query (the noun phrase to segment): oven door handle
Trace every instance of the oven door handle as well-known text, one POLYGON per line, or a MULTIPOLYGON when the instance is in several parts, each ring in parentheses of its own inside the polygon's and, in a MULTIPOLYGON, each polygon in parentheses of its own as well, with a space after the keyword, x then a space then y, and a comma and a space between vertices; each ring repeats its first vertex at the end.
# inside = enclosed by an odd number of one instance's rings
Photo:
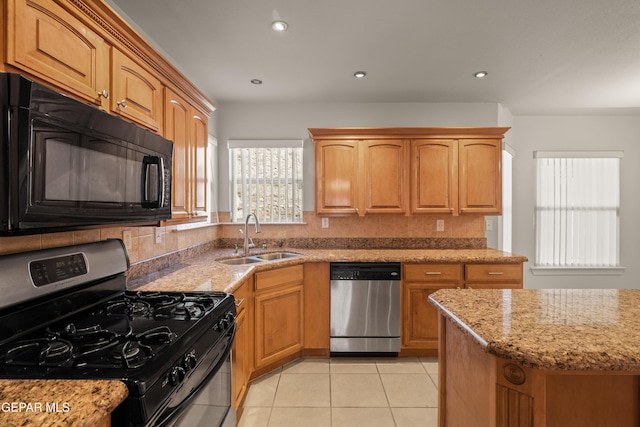
POLYGON ((201 392, 218 372, 222 365, 227 359, 229 356, 235 336, 236 329, 236 325, 234 322, 230 337, 229 343, 224 351, 223 355, 216 364, 215 366, 200 383, 180 404, 167 413, 155 423, 151 424, 155 427, 164 427, 168 426, 192 404, 201 392))

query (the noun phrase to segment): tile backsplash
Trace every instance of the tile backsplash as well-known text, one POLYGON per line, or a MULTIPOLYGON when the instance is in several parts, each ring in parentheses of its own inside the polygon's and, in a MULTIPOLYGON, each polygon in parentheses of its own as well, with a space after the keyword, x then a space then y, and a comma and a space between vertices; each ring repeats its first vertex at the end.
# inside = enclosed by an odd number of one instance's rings
MULTIPOLYGON (((433 215, 397 216, 385 215, 366 217, 328 217, 329 228, 322 228, 322 218, 310 211, 304 213, 304 223, 293 225, 263 224, 262 233, 256 237, 251 226, 251 236, 260 244, 260 239, 292 241, 299 239, 314 239, 376 238, 382 241, 386 238, 417 239, 452 239, 461 238, 484 239, 485 220, 483 216, 461 216, 457 217, 433 215), (437 231, 436 226, 439 219, 444 220, 444 231, 437 231)), ((119 238, 123 240, 128 250, 131 262, 135 263, 195 246, 218 241, 228 244, 240 238, 239 230, 245 225, 228 223, 230 216, 228 212, 220 212, 219 217, 221 222, 215 225, 179 230, 177 226, 151 227, 112 227, 96 229, 12 237, 0 237, 0 255, 102 240, 109 238, 119 238)))

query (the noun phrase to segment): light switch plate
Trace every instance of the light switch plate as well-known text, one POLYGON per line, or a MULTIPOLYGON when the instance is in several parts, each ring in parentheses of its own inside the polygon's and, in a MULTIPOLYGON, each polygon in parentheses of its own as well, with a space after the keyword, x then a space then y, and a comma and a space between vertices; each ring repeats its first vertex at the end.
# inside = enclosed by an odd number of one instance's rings
POLYGON ((162 242, 162 231, 160 227, 156 227, 155 232, 155 243, 158 244, 162 242))
POLYGON ((329 218, 327 217, 323 217, 321 220, 321 227, 324 228, 329 228, 329 218))

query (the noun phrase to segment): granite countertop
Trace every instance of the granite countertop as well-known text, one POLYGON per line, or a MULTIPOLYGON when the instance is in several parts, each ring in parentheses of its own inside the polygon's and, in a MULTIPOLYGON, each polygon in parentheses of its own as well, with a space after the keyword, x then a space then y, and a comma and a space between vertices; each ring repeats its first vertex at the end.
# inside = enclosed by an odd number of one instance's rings
POLYGON ((119 381, 95 380, 0 380, 0 423, 3 427, 24 426, 40 427, 44 426, 93 427, 97 426, 127 397, 128 393, 126 385, 119 381))
MULTIPOLYGON (((181 261, 169 267, 127 282, 129 289, 145 291, 165 291, 198 292, 220 291, 233 292, 251 273, 309 262, 332 262, 336 261, 365 262, 458 263, 520 263, 528 261, 526 257, 509 253, 494 249, 309 249, 281 248, 274 252, 284 251, 299 253, 299 257, 242 265, 228 265, 217 261, 234 256, 231 249, 218 249, 181 261)), ((251 255, 257 254, 261 251, 254 251, 251 255)))
POLYGON ((592 289, 497 290, 449 289, 438 291, 430 296, 430 301, 439 311, 472 337, 489 353, 505 359, 516 361, 525 366, 544 369, 561 370, 640 371, 640 290, 592 289))

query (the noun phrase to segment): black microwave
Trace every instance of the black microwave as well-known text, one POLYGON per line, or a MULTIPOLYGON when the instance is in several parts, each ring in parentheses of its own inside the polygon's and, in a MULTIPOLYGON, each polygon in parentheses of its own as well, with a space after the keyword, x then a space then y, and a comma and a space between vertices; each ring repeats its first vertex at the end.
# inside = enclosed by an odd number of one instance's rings
POLYGON ((84 104, 18 74, 0 73, 0 96, 1 108, 0 127, 2 134, 0 157, 0 235, 31 234, 117 224, 154 224, 171 217, 171 180, 173 143, 159 135, 89 105, 84 104))

